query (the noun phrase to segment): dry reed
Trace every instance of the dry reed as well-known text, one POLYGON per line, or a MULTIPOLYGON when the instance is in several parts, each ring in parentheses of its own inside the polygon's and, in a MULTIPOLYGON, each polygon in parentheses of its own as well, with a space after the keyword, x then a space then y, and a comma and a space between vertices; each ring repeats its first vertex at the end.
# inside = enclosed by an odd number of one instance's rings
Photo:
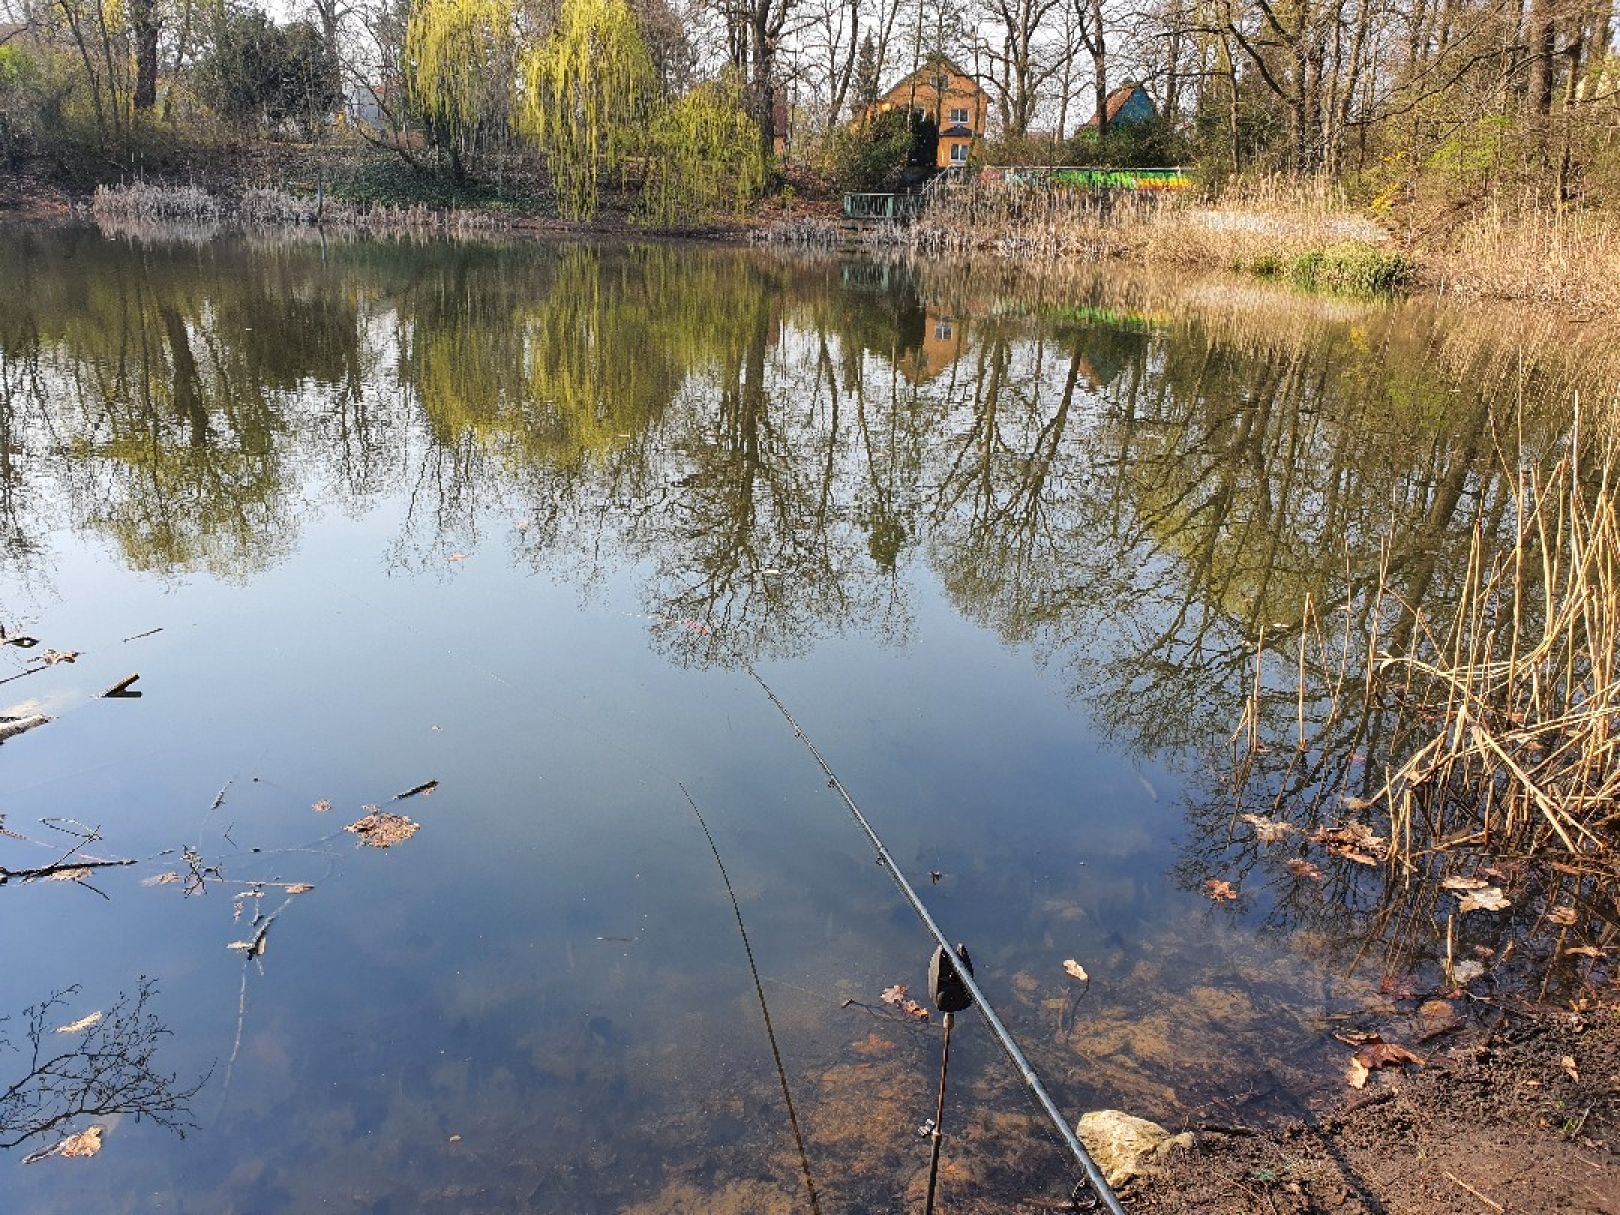
POLYGON ((1496 206, 1464 225, 1425 256, 1426 275, 1439 289, 1465 297, 1516 299, 1570 306, 1595 315, 1620 314, 1620 219, 1611 214, 1533 208, 1509 215, 1496 206))

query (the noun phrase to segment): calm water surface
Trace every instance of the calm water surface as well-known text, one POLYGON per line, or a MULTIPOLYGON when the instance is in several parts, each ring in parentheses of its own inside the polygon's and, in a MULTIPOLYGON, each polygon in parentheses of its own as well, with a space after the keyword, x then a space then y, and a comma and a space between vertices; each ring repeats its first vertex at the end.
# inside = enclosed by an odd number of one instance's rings
MULTIPOLYGON (((44 866, 72 849, 137 865, 0 888, 0 1086, 6 1211, 915 1211, 938 1030, 895 1020, 878 995, 893 982, 924 988, 928 944, 808 756, 746 671, 754 663, 819 744, 979 972, 1066 1109, 1119 1106, 1173 1123, 1288 1113, 1337 1075, 1328 1019, 1378 1005, 1377 976, 1348 968, 1329 894, 1257 891, 1230 908, 1206 900, 1211 783, 1241 709, 1252 638, 1373 568, 1385 533, 1407 593, 1436 594, 1499 470, 1487 443, 1490 407, 1556 396, 1560 373, 1471 340, 1430 308, 1266 297, 1226 285, 1074 285, 1044 301, 965 272, 704 248, 112 239, 91 231, 4 232, 0 256, 0 625, 41 645, 0 649, 5 712, 55 717, 0 750, 1 866, 44 866), (800 1154, 726 889, 681 784, 705 814, 737 890, 797 1114, 800 1154), (438 788, 396 804, 421 830, 389 851, 361 847, 341 827, 430 779, 438 788), (93 1122, 105 1130, 95 1159, 20 1159, 93 1122), (30 1080, 30 1007, 44 1059, 68 1059, 30 1080), (243 958, 256 916, 273 916, 260 957, 243 958), (55 1027, 121 1008, 97 1029, 57 1035, 55 1027), (134 671, 139 699, 94 695, 134 671), (1091 971, 1089 991, 1063 974, 1070 957, 1091 971), (113 1059, 121 1087, 86 1078, 113 1059)), ((980 1026, 965 1021, 954 1063, 945 1189, 958 1212, 1062 1197, 1071 1178, 980 1026)))

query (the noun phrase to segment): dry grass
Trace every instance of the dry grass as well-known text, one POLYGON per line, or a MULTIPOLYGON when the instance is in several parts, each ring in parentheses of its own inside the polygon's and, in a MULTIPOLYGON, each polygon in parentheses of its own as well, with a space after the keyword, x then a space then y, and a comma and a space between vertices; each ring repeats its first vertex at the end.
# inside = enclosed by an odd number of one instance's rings
POLYGON ((128 235, 150 235, 153 225, 191 224, 208 226, 230 221, 261 227, 322 226, 382 233, 441 231, 460 233, 491 231, 510 226, 512 216, 504 212, 479 209, 436 209, 420 204, 397 206, 384 203, 358 204, 267 188, 249 188, 234 204, 194 186, 168 186, 137 182, 114 187, 98 186, 92 200, 91 213, 105 231, 128 235))
POLYGON ((1620 217, 1590 212, 1560 212, 1543 208, 1509 215, 1495 206, 1434 247, 1425 257, 1426 277, 1442 290, 1462 296, 1536 301, 1570 306, 1595 315, 1612 315, 1620 311, 1620 217))
POLYGON ((1578 411, 1566 451, 1539 469, 1526 458, 1503 458, 1505 537, 1482 513, 1442 614, 1404 601, 1387 564, 1333 626, 1307 604, 1296 644, 1268 654, 1262 637, 1251 696, 1237 733, 1235 825, 1257 787, 1278 819, 1274 834, 1294 833, 1339 858, 1384 868, 1386 898, 1364 947, 1381 938, 1393 959, 1421 942, 1426 925, 1443 925, 1449 968, 1456 920, 1466 912, 1509 910, 1530 926, 1555 926, 1561 952, 1599 956, 1620 929, 1620 506, 1620 447, 1611 418, 1596 426, 1578 411), (1289 720, 1281 727, 1279 687, 1263 673, 1280 659, 1290 669, 1289 720))
POLYGON ((1018 258, 1059 258, 1088 261, 1122 257, 1152 265, 1227 268, 1287 279, 1303 286, 1342 290, 1378 291, 1398 287, 1411 277, 1411 268, 1380 227, 1351 210, 1333 189, 1266 179, 1230 191, 1214 204, 1165 195, 1100 194, 1082 190, 1042 189, 978 181, 950 190, 929 206, 913 225, 883 228, 876 239, 930 253, 988 252, 1018 258))

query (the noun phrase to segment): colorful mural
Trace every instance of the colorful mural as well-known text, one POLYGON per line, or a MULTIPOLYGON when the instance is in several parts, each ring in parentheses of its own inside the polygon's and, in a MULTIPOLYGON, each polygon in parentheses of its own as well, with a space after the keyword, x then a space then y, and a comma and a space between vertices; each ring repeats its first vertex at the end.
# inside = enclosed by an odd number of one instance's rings
POLYGON ((1008 166, 1004 167, 987 167, 980 175, 980 181, 1020 186, 1100 190, 1171 191, 1189 189, 1193 183, 1189 175, 1181 168, 1125 168, 1046 166, 1008 166))

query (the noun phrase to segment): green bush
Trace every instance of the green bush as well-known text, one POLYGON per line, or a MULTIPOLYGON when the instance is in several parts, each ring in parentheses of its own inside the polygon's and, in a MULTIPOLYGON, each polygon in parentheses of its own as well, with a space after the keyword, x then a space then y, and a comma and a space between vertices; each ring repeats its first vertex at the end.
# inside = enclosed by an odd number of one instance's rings
POLYGON ((1284 279, 1305 290, 1350 294, 1389 294, 1406 290, 1416 282, 1416 266, 1412 259, 1401 253, 1383 250, 1365 244, 1346 244, 1325 248, 1313 249, 1294 255, 1264 254, 1253 257, 1239 268, 1261 277, 1284 279))

